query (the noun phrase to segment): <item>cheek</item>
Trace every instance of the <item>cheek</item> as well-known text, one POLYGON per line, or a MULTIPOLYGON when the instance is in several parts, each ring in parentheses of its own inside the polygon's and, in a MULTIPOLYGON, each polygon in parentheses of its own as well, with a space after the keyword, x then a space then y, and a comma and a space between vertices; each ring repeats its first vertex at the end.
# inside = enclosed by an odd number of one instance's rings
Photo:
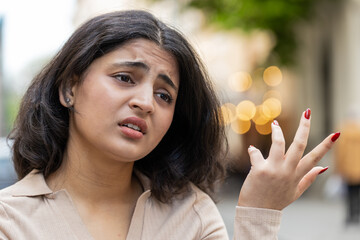
POLYGON ((101 85, 97 86, 97 85, 93 87, 89 87, 80 92, 77 100, 78 100, 77 104, 79 109, 78 110, 79 112, 84 111, 84 114, 91 116, 95 116, 98 118, 109 117, 107 116, 103 116, 109 114, 109 112, 113 111, 117 102, 119 102, 119 95, 114 94, 112 91, 105 91, 108 90, 101 85))
POLYGON ((169 129, 173 119, 173 112, 165 114, 163 114, 161 115, 161 119, 159 119, 159 123, 160 122, 158 130, 161 134, 161 138, 165 135, 168 130, 169 129))
POLYGON ((112 120, 114 117, 112 112, 114 108, 112 105, 113 103, 106 94, 101 96, 95 95, 89 96, 85 94, 78 98, 74 106, 75 110, 74 117, 75 122, 78 128, 87 129, 87 131, 92 130, 90 131, 94 133, 100 131, 104 131, 104 127, 105 127, 109 124, 109 120, 112 120))

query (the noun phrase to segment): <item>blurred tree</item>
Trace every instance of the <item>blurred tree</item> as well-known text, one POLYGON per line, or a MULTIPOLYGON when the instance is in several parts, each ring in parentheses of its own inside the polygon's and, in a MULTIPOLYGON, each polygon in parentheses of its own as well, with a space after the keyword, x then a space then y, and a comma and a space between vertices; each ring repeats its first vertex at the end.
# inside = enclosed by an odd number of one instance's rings
MULTIPOLYGON (((276 40, 276 44, 270 56, 269 60, 279 64, 288 65, 294 63, 294 54, 297 45, 296 40, 296 31, 295 33, 296 24, 303 20, 304 21, 310 20, 315 6, 319 1, 323 1, 331 3, 338 0, 182 0, 180 4, 185 7, 194 7, 203 11, 207 17, 207 20, 212 24, 217 25, 222 28, 228 29, 239 28, 249 32, 256 29, 268 30, 272 31, 276 40)), ((154 1, 161 1, 159 0, 151 0, 154 1)))
POLYGON ((293 63, 294 50, 296 49, 296 41, 295 28, 297 23, 301 20, 305 20, 310 19, 314 5, 320 0, 189 0, 187 5, 203 10, 210 22, 224 28, 230 29, 233 28, 240 28, 246 31, 257 29, 272 30, 276 39, 276 44, 271 55, 274 58, 281 64, 289 64, 293 63))
MULTIPOLYGON (((23 82, 20 86, 16 84, 4 84, 3 89, 3 97, 2 95, 3 105, 4 121, 3 126, 4 130, 2 134, 7 136, 13 127, 14 122, 18 113, 20 103, 23 95, 26 90, 26 88, 31 81, 51 59, 51 55, 45 55, 34 59, 30 62, 21 70, 20 74, 23 78, 23 82)), ((14 76, 8 77, 7 80, 8 83, 15 83, 16 81, 14 76)))
POLYGON ((8 135, 12 128, 13 128, 13 124, 16 118, 18 111, 21 98, 22 97, 18 95, 8 89, 4 95, 5 113, 4 112, 5 118, 5 129, 4 136, 8 135))

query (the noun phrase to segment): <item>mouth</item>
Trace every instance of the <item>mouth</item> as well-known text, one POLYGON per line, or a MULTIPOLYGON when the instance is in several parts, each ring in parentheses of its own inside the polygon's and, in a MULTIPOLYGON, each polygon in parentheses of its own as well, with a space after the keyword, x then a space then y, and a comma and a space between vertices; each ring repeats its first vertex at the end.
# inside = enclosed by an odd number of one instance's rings
POLYGON ((130 128, 139 132, 142 132, 140 127, 136 125, 130 123, 126 124, 120 125, 123 126, 130 128))
POLYGON ((134 130, 140 133, 145 134, 146 134, 147 130, 147 126, 146 122, 142 119, 135 117, 131 117, 127 118, 121 122, 120 121, 119 126, 128 128, 132 130, 134 130))

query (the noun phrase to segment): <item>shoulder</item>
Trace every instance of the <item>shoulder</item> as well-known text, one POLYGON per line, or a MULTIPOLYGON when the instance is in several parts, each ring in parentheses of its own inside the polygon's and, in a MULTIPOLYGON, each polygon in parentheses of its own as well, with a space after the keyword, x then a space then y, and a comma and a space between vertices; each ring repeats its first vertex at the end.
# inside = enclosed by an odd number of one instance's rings
POLYGON ((15 197, 36 196, 48 194, 52 192, 49 187, 48 187, 44 178, 43 174, 38 172, 37 170, 33 170, 23 178, 17 182, 10 186, 4 189, 0 190, 0 200, 4 198, 11 197, 15 197))
POLYGON ((9 213, 14 212, 18 213, 23 212, 27 212, 36 207, 39 207, 43 195, 53 193, 48 187, 46 183, 42 174, 35 171, 32 171, 26 176, 22 179, 14 184, 4 189, 0 190, 0 203, 1 207, 0 211, 8 212, 9 213))
POLYGON ((209 195, 204 192, 193 184, 190 184, 188 190, 184 193, 174 197, 169 203, 163 203, 159 201, 153 197, 151 197, 149 202, 148 202, 151 206, 152 211, 156 211, 160 212, 168 217, 172 217, 181 216, 181 218, 191 218, 194 224, 195 221, 203 225, 210 219, 222 221, 222 219, 216 205, 209 195))
MULTIPOLYGON (((226 239, 227 234, 225 226, 221 216, 213 200, 204 192, 191 183, 188 190, 186 193, 176 197, 169 203, 162 203, 151 196, 148 207, 145 211, 145 223, 151 223, 150 225, 152 229, 159 222, 159 233, 160 235, 162 230, 171 229, 172 235, 174 239, 179 239, 175 237, 176 236, 182 237, 180 239, 203 239, 209 237, 212 239, 226 239)), ((149 230, 150 233, 153 230, 149 230)))
POLYGON ((0 190, 0 203, 8 202, 8 201, 12 199, 14 194, 17 192, 18 188, 19 182, 17 182, 5 188, 0 190))
MULTIPOLYGON (((49 207, 49 202, 46 200, 52 191, 48 187, 44 179, 44 176, 36 171, 32 171, 22 179, 14 184, 4 189, 0 190, 0 239, 2 239, 1 232, 11 239, 35 239, 40 229, 46 229, 46 225, 53 227, 52 219, 55 217, 53 207, 49 207)), ((59 227, 59 220, 57 223, 59 227)))
POLYGON ((202 236, 212 237, 215 239, 227 239, 227 231, 222 217, 215 203, 210 196, 201 190, 197 187, 195 185, 191 184, 192 193, 193 197, 193 208, 197 215, 201 223, 202 227, 202 236))
POLYGON ((206 193, 193 184, 191 182, 190 187, 190 194, 191 198, 193 201, 193 205, 196 211, 198 211, 200 214, 204 208, 207 209, 212 208, 217 211, 217 208, 214 202, 210 196, 206 193))
POLYGON ((0 239, 2 239, 3 235, 1 234, 9 234, 8 230, 9 231, 12 231, 13 226, 11 226, 15 223, 12 221, 11 212, 12 212, 18 207, 16 206, 20 206, 25 203, 18 202, 18 204, 15 198, 13 198, 13 192, 15 187, 14 184, 10 186, 1 190, 0 191, 0 239))
POLYGON ((200 223, 204 233, 211 231, 215 229, 219 230, 220 229, 226 229, 221 215, 215 203, 211 197, 206 193, 193 184, 190 184, 190 193, 185 197, 183 201, 186 202, 197 217, 197 218, 200 223))
POLYGON ((211 197, 193 184, 191 184, 191 197, 194 210, 202 221, 208 221, 211 219, 215 220, 217 219, 221 221, 222 221, 222 218, 218 209, 215 203, 211 197))

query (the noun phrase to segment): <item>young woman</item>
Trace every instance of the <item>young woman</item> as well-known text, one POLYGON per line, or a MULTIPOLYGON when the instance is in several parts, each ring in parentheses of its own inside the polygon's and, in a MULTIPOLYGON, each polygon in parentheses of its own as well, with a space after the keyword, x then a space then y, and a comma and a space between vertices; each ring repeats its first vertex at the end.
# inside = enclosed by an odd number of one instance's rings
MULTIPOLYGON (((218 100, 203 65, 193 49, 181 34, 144 11, 122 11, 105 14, 91 19, 78 29, 54 58, 34 79, 24 96, 14 128, 10 135, 13 140, 14 163, 19 179, 16 184, 0 191, 0 239, 228 239, 227 233, 218 210, 209 196, 218 180, 224 176, 222 148, 225 140, 218 100)), ((329 149, 340 133, 332 134, 302 159, 308 136, 310 124, 310 109, 303 114, 293 143, 285 155, 285 140, 276 120, 272 126, 272 145, 269 156, 266 161, 255 147, 249 147, 252 168, 242 188, 236 208, 235 239, 275 239, 280 224, 281 210, 299 197, 325 168, 314 166, 329 149)))

